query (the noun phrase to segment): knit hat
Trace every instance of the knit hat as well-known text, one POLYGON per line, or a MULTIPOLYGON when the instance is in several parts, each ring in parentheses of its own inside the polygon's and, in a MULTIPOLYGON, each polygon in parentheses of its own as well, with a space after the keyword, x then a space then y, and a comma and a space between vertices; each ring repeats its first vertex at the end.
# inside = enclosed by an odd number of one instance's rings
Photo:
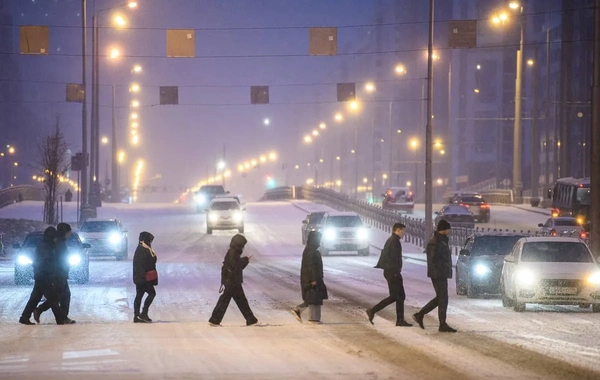
POLYGON ((437 226, 437 231, 443 231, 451 229, 450 223, 445 220, 441 219, 437 226))

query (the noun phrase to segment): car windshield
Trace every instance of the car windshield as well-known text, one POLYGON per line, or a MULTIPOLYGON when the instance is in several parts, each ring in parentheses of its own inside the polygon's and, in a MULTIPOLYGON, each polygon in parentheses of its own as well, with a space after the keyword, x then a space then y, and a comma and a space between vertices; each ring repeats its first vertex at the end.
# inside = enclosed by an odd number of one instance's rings
POLYGON ((514 245, 522 236, 480 236, 475 239, 471 254, 474 256, 497 255, 508 255, 511 251, 514 245))
POLYGON ((591 255, 584 243, 574 242, 530 242, 524 244, 521 256, 521 261, 526 262, 563 262, 586 263, 592 263, 593 260, 591 255))
POLYGON ((324 217, 325 213, 311 213, 309 217, 309 224, 319 224, 323 222, 324 217))
POLYGON ((41 242, 43 238, 43 234, 31 234, 29 235, 28 235, 23 244, 23 248, 37 248, 37 247, 41 242))
POLYGON ((327 218, 326 225, 328 227, 342 227, 340 228, 349 227, 362 227, 363 225, 362 221, 359 216, 355 215, 349 215, 347 216, 331 216, 327 218))
POLYGON ((466 207, 455 205, 451 205, 453 206, 448 206, 444 208, 443 213, 446 214, 457 214, 461 215, 466 214, 466 215, 470 214, 470 212, 466 207))
POLYGON ((85 222, 82 226, 80 230, 82 232, 88 232, 92 233, 97 232, 105 232, 117 229, 115 221, 95 221, 93 222, 85 222))
POLYGON ((201 193, 212 194, 225 194, 224 188, 221 186, 204 186, 206 187, 202 187, 200 190, 201 193))
POLYGON ((482 196, 463 196, 461 199, 462 202, 477 203, 481 202, 485 202, 482 196))
POLYGON ((555 220, 555 225, 558 226, 579 226, 579 225, 576 220, 576 219, 565 219, 561 220, 555 220))
POLYGON ((239 205, 235 202, 214 202, 211 207, 212 210, 232 210, 239 209, 239 205))

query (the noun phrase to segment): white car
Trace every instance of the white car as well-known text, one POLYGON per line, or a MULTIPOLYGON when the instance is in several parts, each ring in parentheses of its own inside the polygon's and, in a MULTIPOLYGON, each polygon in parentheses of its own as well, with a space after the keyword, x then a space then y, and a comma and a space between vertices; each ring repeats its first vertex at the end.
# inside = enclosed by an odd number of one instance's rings
POLYGON ((244 233, 244 210, 235 199, 227 198, 214 198, 211 203, 210 207, 206 210, 207 212, 206 220, 207 226, 207 233, 212 234, 214 230, 228 230, 237 229, 240 233, 244 233))
POLYGON ((78 231, 79 236, 83 243, 87 243, 91 245, 89 252, 91 256, 113 256, 118 260, 126 259, 128 255, 128 236, 127 232, 119 219, 109 219, 91 218, 86 220, 78 231))
POLYGON ((578 305, 583 308, 592 306, 593 312, 600 312, 600 269, 595 259, 586 245, 577 238, 545 237, 530 237, 520 239, 515 245, 510 255, 506 256, 502 272, 501 281, 502 302, 505 307, 513 306, 515 311, 521 312, 526 310, 526 303, 557 305, 578 305))
POLYGON ((550 218, 544 223, 537 224, 539 228, 540 226, 540 231, 543 235, 556 236, 577 237, 584 238, 588 236, 582 225, 576 218, 572 217, 553 217, 555 218, 550 218))
POLYGON ((325 221, 321 230, 322 236, 320 248, 320 252, 325 256, 334 251, 341 252, 356 251, 358 255, 369 256, 369 231, 358 214, 353 212, 328 212, 325 216, 325 221))

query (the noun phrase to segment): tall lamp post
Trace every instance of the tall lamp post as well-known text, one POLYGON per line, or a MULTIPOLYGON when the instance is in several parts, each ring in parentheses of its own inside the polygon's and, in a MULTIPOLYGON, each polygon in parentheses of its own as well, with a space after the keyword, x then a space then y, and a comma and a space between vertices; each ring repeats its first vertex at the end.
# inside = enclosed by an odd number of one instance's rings
POLYGON ((415 155, 415 170, 414 189, 414 194, 418 194, 418 156, 419 140, 415 138, 414 138, 410 140, 410 148, 414 151, 415 155))

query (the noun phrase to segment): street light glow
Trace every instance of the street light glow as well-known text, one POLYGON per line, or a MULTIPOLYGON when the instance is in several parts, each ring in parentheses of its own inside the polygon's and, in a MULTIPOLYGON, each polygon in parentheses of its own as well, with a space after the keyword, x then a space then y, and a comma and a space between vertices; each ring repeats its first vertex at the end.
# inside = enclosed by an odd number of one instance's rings
POLYGON ((365 84, 365 90, 368 92, 374 92, 375 90, 375 85, 372 83, 370 82, 365 84))
POLYGON ((15 148, 12 146, 11 145, 8 149, 8 153, 12 155, 13 154, 15 153, 15 148))
POLYGON ((343 121, 343 116, 340 112, 336 113, 334 117, 336 121, 340 122, 343 121))
POLYGON ((479 89, 475 88, 474 91, 475 93, 479 93, 481 91, 479 89))
POLYGON ((137 64, 139 65, 134 65, 133 70, 133 72, 138 73, 139 73, 143 70, 142 69, 141 65, 137 64))
POLYGON ((108 137, 104 136, 101 140, 102 144, 107 144, 109 141, 108 137))
POLYGON ((326 123, 322 122, 319 124, 319 128, 322 129, 326 129, 326 123))
POLYGON ((387 179, 388 177, 389 176, 385 173, 383 173, 382 177, 383 179, 387 179))
POLYGON ((411 181, 407 181, 406 184, 407 187, 410 187, 412 185, 411 181))
POLYGON ((313 130, 312 132, 313 136, 318 136, 319 134, 318 130, 313 130))
POLYGON ((226 163, 224 161, 220 161, 218 164, 218 169, 221 170, 225 169, 226 163))
POLYGON ((270 125, 270 120, 269 118, 265 118, 263 122, 265 126, 266 124, 266 126, 270 125))
POLYGON ((480 70, 481 69, 481 65, 479 63, 476 67, 477 70, 480 70))
POLYGON ((135 129, 136 128, 138 128, 138 124, 139 126, 138 122, 132 122, 131 127, 135 129))
POLYGON ((127 6, 131 9, 133 9, 137 7, 138 5, 137 1, 129 1, 127 4, 127 6))
POLYGON ((358 110, 359 106, 359 102, 355 100, 354 100, 349 103, 349 108, 354 111, 358 110))
POLYGON ((275 152, 271 152, 270 154, 269 152, 269 158, 271 161, 275 161, 277 157, 277 154, 275 152))
POLYGON ((262 156, 261 156, 259 160, 260 160, 261 163, 264 163, 268 160, 267 159, 264 155, 262 156))
POLYGON ((312 141, 312 140, 311 136, 307 135, 304 137, 304 141, 307 143, 311 143, 312 141))
POLYGON ((116 59, 120 56, 120 52, 118 48, 111 48, 109 52, 109 58, 112 59, 116 59))
POLYGON ((406 74, 406 70, 404 66, 400 64, 398 64, 397 66, 396 64, 395 70, 396 74, 406 74))
POLYGON ((118 154, 118 162, 120 163, 124 162, 125 158, 125 153, 124 151, 120 151, 118 154))
POLYGON ((116 15, 113 20, 115 25, 118 27, 122 27, 126 26, 127 23, 125 17, 121 15, 116 15))
POLYGON ((140 91, 140 86, 138 84, 134 83, 135 84, 132 84, 130 88, 130 92, 132 92, 136 93, 140 91))
POLYGON ((340 156, 336 156, 336 160, 340 161, 339 160, 342 158, 340 156))
POLYGON ((527 61, 527 65, 529 66, 533 66, 535 62, 534 61, 533 59, 528 59, 527 61))
POLYGON ((419 143, 418 139, 414 138, 410 140, 410 144, 411 148, 416 149, 419 145, 419 143))
POLYGON ((137 113, 133 113, 130 115, 131 119, 135 120, 138 119, 138 115, 137 113))
POLYGON ((140 101, 134 100, 131 102, 131 106, 135 108, 139 107, 140 103, 138 102, 140 101))
POLYGON ((517 2, 514 2, 514 1, 510 3, 509 6, 511 9, 515 9, 515 10, 519 8, 520 6, 521 5, 517 2))
POLYGON ((138 145, 139 143, 139 135, 134 135, 132 138, 132 144, 134 145, 138 145))

